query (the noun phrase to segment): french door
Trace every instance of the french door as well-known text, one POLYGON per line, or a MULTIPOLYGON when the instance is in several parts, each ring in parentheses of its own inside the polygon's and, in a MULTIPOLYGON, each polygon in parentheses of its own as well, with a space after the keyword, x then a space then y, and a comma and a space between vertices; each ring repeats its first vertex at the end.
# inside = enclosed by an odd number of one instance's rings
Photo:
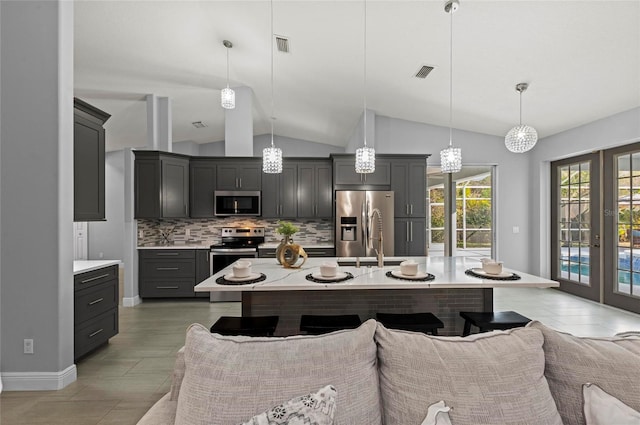
POLYGON ((604 303, 638 313, 640 313, 640 143, 629 145, 604 151, 604 183, 612 190, 606 190, 604 197, 604 224, 605 234, 612 236, 605 238, 606 253, 604 261, 605 278, 604 295, 604 303))
POLYGON ((551 233, 551 267, 552 279, 559 281, 561 290, 595 301, 600 301, 600 216, 598 212, 600 208, 600 153, 592 153, 551 163, 551 233))

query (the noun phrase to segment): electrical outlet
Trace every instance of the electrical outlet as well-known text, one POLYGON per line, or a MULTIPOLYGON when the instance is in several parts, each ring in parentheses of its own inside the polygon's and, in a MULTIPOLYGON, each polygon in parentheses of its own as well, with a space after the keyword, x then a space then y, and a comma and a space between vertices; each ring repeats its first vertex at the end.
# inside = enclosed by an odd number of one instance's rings
POLYGON ((139 230, 138 233, 138 238, 144 238, 144 232, 143 230, 139 230))
POLYGON ((191 232, 190 228, 186 228, 185 231, 185 237, 188 238, 191 236, 191 232))
POLYGON ((32 339, 24 339, 24 354, 34 354, 34 340, 32 339))

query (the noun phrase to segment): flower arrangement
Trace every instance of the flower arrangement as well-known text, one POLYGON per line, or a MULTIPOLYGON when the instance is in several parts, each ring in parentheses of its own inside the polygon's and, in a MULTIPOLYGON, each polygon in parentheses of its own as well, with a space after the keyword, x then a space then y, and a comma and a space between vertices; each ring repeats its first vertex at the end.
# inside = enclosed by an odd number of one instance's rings
POLYGON ((294 234, 299 231, 299 228, 291 223, 291 222, 284 221, 280 221, 278 223, 279 225, 276 229, 276 233, 280 234, 288 238, 289 238, 294 234))

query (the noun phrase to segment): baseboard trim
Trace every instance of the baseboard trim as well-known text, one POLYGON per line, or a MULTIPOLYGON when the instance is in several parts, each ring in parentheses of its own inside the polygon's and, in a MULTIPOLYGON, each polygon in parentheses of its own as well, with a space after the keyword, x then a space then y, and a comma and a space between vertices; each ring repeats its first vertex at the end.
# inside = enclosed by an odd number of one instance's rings
POLYGON ((62 389, 73 382, 77 380, 77 372, 76 365, 74 364, 64 370, 59 372, 3 372, 1 375, 3 391, 27 391, 50 390, 58 390, 62 389))
POLYGON ((137 295, 134 297, 123 297, 123 307, 133 307, 137 305, 142 303, 142 302, 141 298, 137 295))

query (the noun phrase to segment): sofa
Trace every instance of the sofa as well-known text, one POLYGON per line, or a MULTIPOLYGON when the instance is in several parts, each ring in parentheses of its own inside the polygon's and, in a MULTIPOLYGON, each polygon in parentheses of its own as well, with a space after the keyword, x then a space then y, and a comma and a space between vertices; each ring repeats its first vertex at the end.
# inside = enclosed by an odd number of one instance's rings
POLYGON ((196 323, 187 329, 185 346, 178 352, 170 391, 147 412, 138 425, 319 424, 358 425, 488 425, 511 424, 570 425, 609 425, 640 424, 640 337, 636 335, 596 338, 579 337, 556 331, 534 320, 525 327, 459 337, 443 337, 390 329, 371 319, 357 328, 318 336, 302 335, 281 338, 221 336, 196 323))

